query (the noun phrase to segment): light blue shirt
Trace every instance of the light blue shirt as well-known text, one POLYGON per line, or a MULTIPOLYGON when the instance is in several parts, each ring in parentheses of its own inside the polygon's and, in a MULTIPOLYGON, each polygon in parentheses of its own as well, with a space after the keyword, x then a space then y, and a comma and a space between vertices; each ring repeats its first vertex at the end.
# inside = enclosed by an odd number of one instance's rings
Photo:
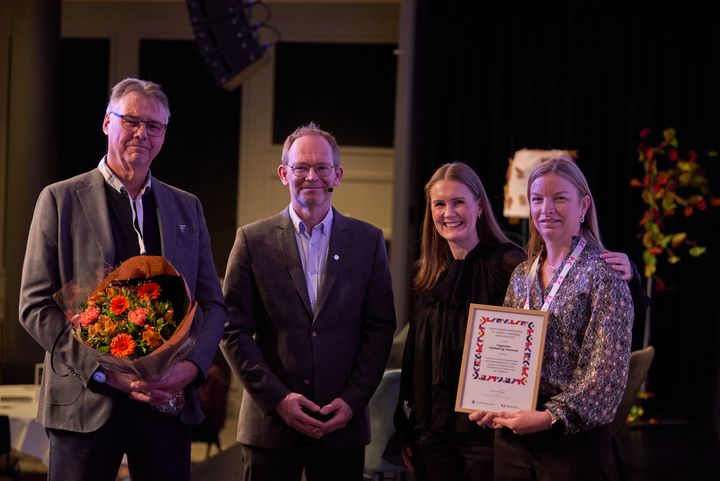
POLYGON ((293 225, 306 283, 311 305, 311 309, 315 312, 318 295, 323 282, 325 268, 327 260, 333 215, 333 211, 331 207, 323 220, 310 231, 290 205, 288 211, 293 225))

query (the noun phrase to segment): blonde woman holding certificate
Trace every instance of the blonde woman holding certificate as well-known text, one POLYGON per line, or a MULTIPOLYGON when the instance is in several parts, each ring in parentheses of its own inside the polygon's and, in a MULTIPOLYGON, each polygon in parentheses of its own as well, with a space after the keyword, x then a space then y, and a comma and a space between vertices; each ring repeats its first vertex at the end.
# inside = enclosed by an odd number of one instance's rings
POLYGON ((570 157, 562 156, 541 164, 531 172, 528 183, 531 217, 528 259, 514 270, 505 299, 505 306, 548 311, 549 317, 537 409, 493 414, 480 411, 469 415, 472 421, 497 428, 495 443, 495 480, 608 480, 610 449, 609 425, 613 419, 626 383, 630 353, 633 306, 628 285, 599 257, 603 251, 593 198, 584 175, 570 157))

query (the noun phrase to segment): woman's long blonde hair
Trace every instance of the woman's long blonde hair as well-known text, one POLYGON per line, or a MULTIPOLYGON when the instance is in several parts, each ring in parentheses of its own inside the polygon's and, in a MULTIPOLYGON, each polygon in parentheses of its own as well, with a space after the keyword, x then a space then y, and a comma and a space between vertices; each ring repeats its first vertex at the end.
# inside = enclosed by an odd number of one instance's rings
POLYGON ((501 229, 495 217, 484 188, 477 174, 466 164, 459 162, 445 164, 436 170, 425 186, 426 203, 421 238, 421 251, 413 284, 416 291, 423 294, 434 286, 442 272, 446 269, 451 255, 448 243, 437 231, 432 218, 430 190, 436 183, 442 180, 451 180, 460 182, 469 188, 475 198, 480 204, 482 213, 479 217, 476 224, 480 244, 494 245, 511 242, 501 229))
MULTIPOLYGON (((604 249, 601 239, 597 217, 595 203, 585 176, 574 161, 569 155, 561 155, 555 158, 550 159, 540 164, 533 169, 528 179, 527 198, 530 199, 530 192, 533 182, 539 178, 549 174, 555 174, 564 178, 574 185, 578 192, 580 197, 588 196, 590 202, 584 217, 584 221, 580 225, 580 233, 587 240, 589 244, 604 249)), ((528 258, 531 260, 540 253, 544 245, 544 241, 531 219, 529 223, 529 239, 527 248, 528 258)))

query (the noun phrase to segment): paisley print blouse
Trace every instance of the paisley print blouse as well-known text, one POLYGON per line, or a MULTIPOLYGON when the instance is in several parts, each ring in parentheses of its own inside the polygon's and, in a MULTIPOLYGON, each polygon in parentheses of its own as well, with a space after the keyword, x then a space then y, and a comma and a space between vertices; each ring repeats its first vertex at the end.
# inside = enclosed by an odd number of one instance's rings
MULTIPOLYGON (((562 284, 549 308, 548 323, 538 400, 538 410, 548 409, 562 421, 567 435, 611 423, 624 390, 628 372, 633 316, 633 305, 627 284, 599 256, 602 251, 588 243, 562 284)), ((532 259, 518 265, 514 271, 504 301, 505 306, 523 308, 527 295, 527 273, 532 259)), ((566 256, 546 290, 542 290, 539 279, 539 271, 531 286, 530 309, 540 309, 555 280, 567 260, 566 256)), ((545 256, 544 250, 540 255, 541 263, 545 256)), ((575 237, 571 251, 579 239, 575 237)))

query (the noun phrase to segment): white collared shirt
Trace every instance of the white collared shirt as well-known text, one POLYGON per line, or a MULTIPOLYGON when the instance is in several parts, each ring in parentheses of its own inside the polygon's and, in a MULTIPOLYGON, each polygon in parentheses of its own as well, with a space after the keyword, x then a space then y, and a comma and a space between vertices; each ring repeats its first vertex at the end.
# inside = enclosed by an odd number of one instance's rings
POLYGON ((306 225, 299 217, 292 207, 288 205, 288 210, 293 226, 307 287, 311 305, 311 309, 315 312, 320 287, 322 286, 329 247, 333 215, 333 211, 331 207, 321 222, 308 232, 306 225))

